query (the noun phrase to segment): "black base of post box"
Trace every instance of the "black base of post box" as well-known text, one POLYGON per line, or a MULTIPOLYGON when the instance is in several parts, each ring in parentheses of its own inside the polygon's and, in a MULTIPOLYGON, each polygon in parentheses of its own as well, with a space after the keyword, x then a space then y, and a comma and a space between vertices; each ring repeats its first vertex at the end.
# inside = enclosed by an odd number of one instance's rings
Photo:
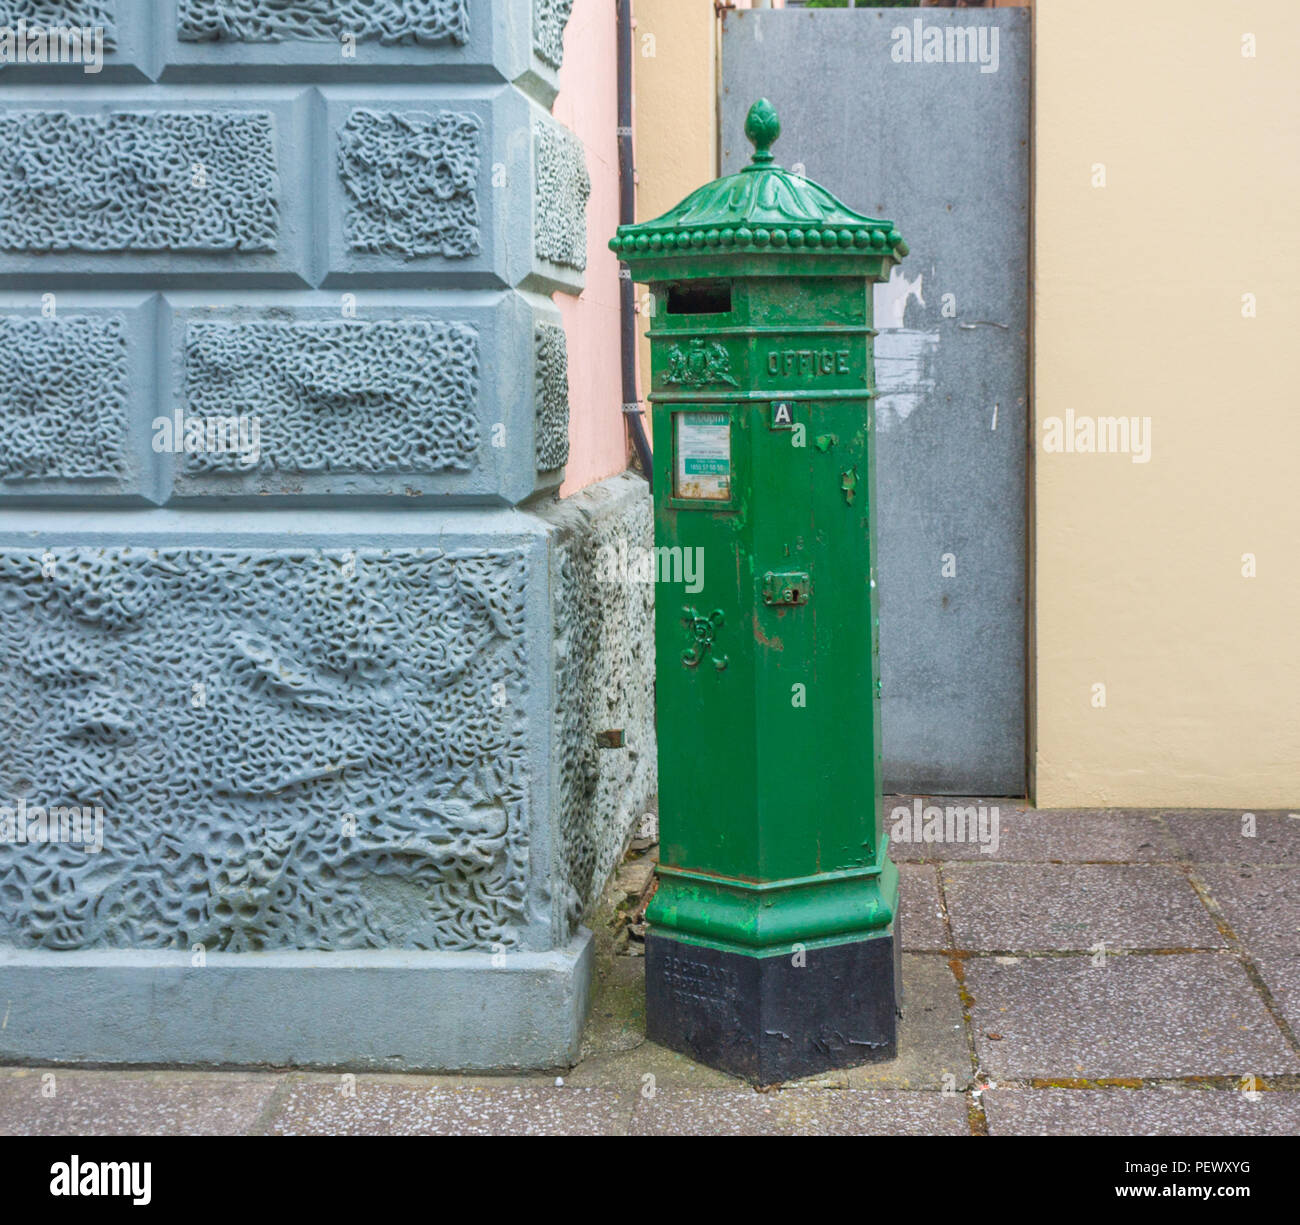
POLYGON ((835 1069, 897 1057, 897 1023, 902 1000, 901 947, 897 921, 874 938, 765 957, 753 957, 690 944, 650 931, 646 939, 647 1035, 650 1040, 683 1053, 704 1064, 764 1085, 835 1069))

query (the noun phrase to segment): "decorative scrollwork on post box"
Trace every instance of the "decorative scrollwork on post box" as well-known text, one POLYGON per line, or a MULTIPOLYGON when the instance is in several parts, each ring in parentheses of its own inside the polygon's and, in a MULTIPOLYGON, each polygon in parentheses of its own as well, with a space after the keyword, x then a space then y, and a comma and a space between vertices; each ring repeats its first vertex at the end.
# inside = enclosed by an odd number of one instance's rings
POLYGON ((720 656, 714 653, 713 648, 717 632, 723 626, 724 618, 723 610, 717 609, 706 616, 702 615, 692 606, 684 606, 683 619, 688 629, 691 646, 681 654, 683 665, 689 668, 696 668, 707 654, 717 671, 726 670, 729 661, 725 654, 720 656))

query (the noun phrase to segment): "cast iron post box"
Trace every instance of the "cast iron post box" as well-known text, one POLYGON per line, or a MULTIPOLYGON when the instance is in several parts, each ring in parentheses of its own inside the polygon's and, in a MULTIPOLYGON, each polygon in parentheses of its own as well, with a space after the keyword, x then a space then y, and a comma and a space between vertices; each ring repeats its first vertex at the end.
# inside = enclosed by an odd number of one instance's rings
POLYGON ((652 293, 651 341, 655 503, 657 700, 661 857, 646 946, 648 1035, 701 1061, 763 1083, 895 1055, 898 999, 897 872, 887 856, 882 820, 875 580, 871 289, 908 250, 891 222, 859 216, 814 182, 775 166, 770 148, 781 130, 773 106, 762 99, 750 109, 745 128, 756 153, 741 173, 708 183, 655 221, 620 227, 610 246, 652 293))

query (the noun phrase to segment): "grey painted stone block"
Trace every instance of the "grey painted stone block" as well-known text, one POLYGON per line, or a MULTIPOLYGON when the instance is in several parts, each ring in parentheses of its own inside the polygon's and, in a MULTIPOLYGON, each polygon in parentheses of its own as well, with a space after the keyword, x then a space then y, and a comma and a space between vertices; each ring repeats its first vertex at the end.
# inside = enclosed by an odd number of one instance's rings
POLYGON ((326 88, 319 145, 328 154, 317 161, 316 188, 325 204, 329 271, 322 283, 329 288, 368 285, 394 288, 415 283, 462 287, 517 286, 543 293, 581 290, 584 261, 563 264, 580 230, 585 254, 585 220, 580 214, 590 187, 580 145, 571 136, 566 142, 558 125, 516 90, 504 88, 481 92, 394 88, 378 96, 326 88), (550 138, 534 138, 534 129, 549 129, 550 138))
POLYGON ((539 470, 550 472, 562 469, 569 458, 569 386, 566 336, 562 325, 539 321, 535 330, 536 463, 539 470))
POLYGON ((286 300, 273 295, 250 304, 246 295, 167 295, 163 308, 167 370, 160 413, 203 418, 240 416, 258 421, 258 455, 168 453, 159 457, 174 498, 256 501, 261 505, 299 499, 518 503, 562 480, 568 427, 567 383, 549 372, 563 362, 564 338, 554 304, 538 297, 506 291, 486 294, 319 293, 286 300), (533 332, 544 327, 558 351, 535 349, 533 332))
POLYGON ((146 0, 4 0, 0 5, 0 29, 16 30, 23 21, 28 31, 43 30, 46 34, 43 62, 19 62, 17 57, 0 66, 0 81, 27 85, 56 83, 63 87, 93 86, 102 84, 145 81, 154 75, 152 26, 155 16, 146 0), (99 71, 85 71, 85 61, 93 68, 93 49, 83 36, 83 31, 102 31, 102 63, 99 71), (49 30, 59 28, 77 33, 77 38, 51 44, 49 30))
MULTIPOLYGON (((556 94, 559 59, 551 57, 570 14, 552 0, 301 0, 290 9, 278 0, 161 0, 162 81, 275 80, 495 83, 514 82, 548 108, 556 94)), ((157 0, 119 0, 130 7, 157 0)))
POLYGON ((527 591, 544 571, 540 540, 509 532, 478 540, 451 524, 436 546, 370 547, 335 539, 328 548, 277 547, 268 529, 258 547, 192 542, 111 547, 53 542, 0 551, 5 616, 0 631, 7 738, 0 755, 0 792, 30 812, 33 837, 24 842, 22 821, 0 831, 7 844, 0 870, 0 943, 49 949, 203 947, 216 950, 523 947, 529 922, 529 843, 535 797, 527 784, 532 757, 547 749, 549 717, 529 720, 530 661, 539 651, 527 628, 527 591), (96 831, 64 843, 39 838, 36 814, 43 808, 95 811, 96 831))
POLYGON ((52 110, 42 96, 5 94, 0 110, 0 279, 12 287, 45 289, 97 280, 102 284, 174 285, 185 274, 222 278, 228 282, 304 286, 308 278, 307 93, 301 92, 232 101, 228 90, 203 97, 193 90, 184 97, 91 99, 83 91, 52 110))
POLYGON ((554 605, 553 628, 557 696, 554 759, 557 793, 553 810, 559 851, 558 876, 569 922, 576 923, 597 898, 655 790, 657 754, 654 718, 653 584, 637 578, 635 556, 653 545, 651 502, 646 482, 630 473, 600 483, 542 510, 542 516, 555 530, 550 565, 554 605), (621 747, 598 748, 598 732, 621 731, 621 747))
MULTIPOLYGON (((617 480, 535 513, 563 478, 568 448, 567 348, 551 291, 581 289, 589 186, 582 146, 550 118, 569 5, 538 0, 101 0, 116 46, 99 76, 68 65, 0 71, 0 373, 0 953, 0 996, 22 1000, 0 1036, 0 1058, 197 1064, 268 1063, 398 1069, 549 1067, 574 1058, 590 979, 590 937, 578 927, 654 783, 647 589, 601 592, 592 574, 601 547, 646 538, 649 500, 640 481, 617 480), (184 447, 185 425, 258 425, 257 455, 184 447), (596 731, 626 728, 626 749, 596 750, 596 731), (181 413, 181 449, 155 430, 181 413)), ((96 0, 7 0, 16 13, 89 10, 96 0)))
POLYGON ((8 509, 0 523, 0 705, 8 714, 0 754, 0 993, 84 999, 87 1020, 50 1039, 37 1023, 11 1024, 0 1042, 0 1058, 423 1067, 546 1066, 569 1058, 585 1004, 587 957, 578 927, 654 787, 649 585, 624 581, 614 560, 649 541, 649 501, 644 481, 623 475, 532 515, 512 510, 454 512, 127 510, 113 522, 83 511, 8 509), (399 1016, 373 1024, 398 1006, 435 1011, 398 1043, 399 1016), (625 748, 596 749, 596 731, 623 728, 625 748), (196 948, 228 977, 183 969, 196 948), (484 975, 494 952, 517 977, 484 975))
POLYGON ((537 256, 559 280, 564 280, 585 270, 587 262, 586 206, 591 192, 591 181, 586 167, 584 147, 579 138, 569 130, 547 121, 537 121, 534 128, 536 181, 534 218, 537 256))
POLYGON ((477 953, 398 952, 209 954, 196 967, 193 953, 120 951, 29 953, 0 949, 0 994, 8 1003, 8 1025, 0 1033, 0 1060, 10 1063, 143 1063, 179 1066, 304 1066, 379 1071, 470 1071, 568 1067, 577 1061, 592 977, 591 936, 585 930, 561 948, 543 952, 477 953))
POLYGON ((76 503, 93 498, 143 504, 156 496, 148 430, 152 413, 154 300, 150 295, 128 294, 109 297, 50 294, 41 299, 29 294, 0 296, 0 502, 76 503))

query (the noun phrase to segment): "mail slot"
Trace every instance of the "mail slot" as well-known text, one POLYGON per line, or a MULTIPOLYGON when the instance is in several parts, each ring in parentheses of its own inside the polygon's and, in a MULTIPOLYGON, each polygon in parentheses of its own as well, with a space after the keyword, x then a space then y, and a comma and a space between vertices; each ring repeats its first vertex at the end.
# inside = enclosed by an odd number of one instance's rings
POLYGON ((620 227, 611 245, 655 302, 650 324, 656 547, 694 551, 697 582, 690 596, 663 581, 655 588, 661 856, 659 886, 647 916, 647 1025, 650 1038, 762 1083, 894 1054, 898 997, 897 874, 887 855, 882 815, 876 640, 872 283, 884 279, 908 250, 893 223, 857 214, 816 183, 776 166, 771 149, 780 129, 772 104, 759 100, 744 125, 756 152, 742 172, 705 185, 657 220, 620 227))

